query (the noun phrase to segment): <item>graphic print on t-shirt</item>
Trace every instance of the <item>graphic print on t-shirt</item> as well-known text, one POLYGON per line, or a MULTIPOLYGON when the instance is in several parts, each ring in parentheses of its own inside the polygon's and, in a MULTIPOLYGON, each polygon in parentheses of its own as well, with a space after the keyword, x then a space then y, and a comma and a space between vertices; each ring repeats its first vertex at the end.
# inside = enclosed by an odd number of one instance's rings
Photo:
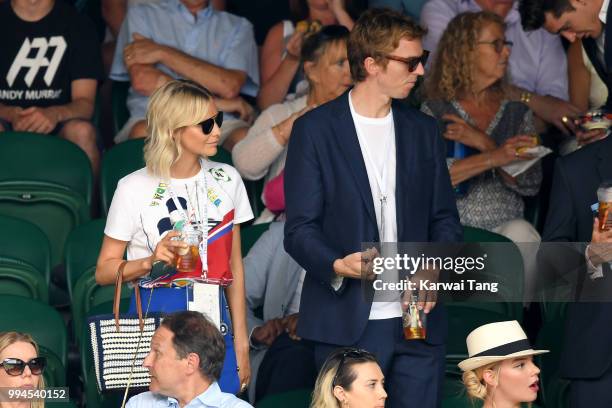
POLYGON ((11 89, 5 90, 0 90, 0 100, 26 100, 33 104, 40 100, 54 101, 61 99, 63 90, 53 85, 60 64, 68 46, 63 36, 52 36, 48 38, 44 37, 30 38, 26 37, 14 58, 5 77, 6 82, 11 89), (39 84, 43 83, 47 88, 31 88, 35 81, 39 84))
MULTIPOLYGON (((222 209, 228 211, 220 217, 221 213, 212 209, 214 208, 218 209, 222 202, 217 193, 212 188, 208 188, 207 203, 209 206, 209 215, 206 228, 208 232, 208 275, 212 277, 231 276, 229 260, 231 255, 233 234, 232 232, 234 217, 234 209, 222 209)), ((149 211, 153 211, 160 215, 168 215, 159 219, 157 223, 157 232, 161 238, 168 232, 172 230, 177 221, 182 219, 181 211, 178 210, 173 199, 168 194, 160 195, 160 188, 164 188, 158 185, 154 192, 154 196, 166 198, 165 205, 156 205, 149 211)), ((201 223, 197 222, 195 218, 191 218, 190 210, 187 199, 182 196, 177 196, 177 200, 182 208, 183 212, 189 216, 195 228, 202 229, 201 223)))

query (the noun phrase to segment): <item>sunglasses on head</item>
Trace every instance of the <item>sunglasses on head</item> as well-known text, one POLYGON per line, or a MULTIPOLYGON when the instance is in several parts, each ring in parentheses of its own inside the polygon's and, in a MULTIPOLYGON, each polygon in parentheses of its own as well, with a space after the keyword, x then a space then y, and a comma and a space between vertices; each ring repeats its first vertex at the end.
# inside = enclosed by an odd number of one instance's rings
POLYGON ((370 354, 369 352, 364 350, 358 349, 350 349, 343 352, 339 363, 336 372, 332 381, 332 388, 336 386, 338 378, 347 359, 360 359, 370 354))
POLYGON ((202 130, 205 135, 207 135, 211 133, 214 127, 215 122, 219 128, 221 127, 223 120, 223 112, 219 111, 216 115, 199 123, 199 126, 201 126, 202 130))
POLYGON ((27 365, 33 375, 40 375, 43 371, 46 366, 46 357, 37 357, 25 362, 21 359, 13 358, 8 358, 1 362, 0 366, 2 366, 8 375, 13 376, 17 376, 22 375, 27 365))
POLYGON ((414 72, 418 67, 421 63, 425 67, 429 55, 429 51, 424 50, 422 55, 417 57, 410 57, 406 58, 398 56, 392 55, 388 55, 384 57, 388 59, 404 63, 407 67, 409 72, 414 72))
POLYGON ((481 44, 492 45, 497 53, 501 53, 506 46, 510 48, 513 46, 513 42, 511 41, 504 40, 500 39, 495 39, 497 40, 489 41, 483 41, 477 42, 477 44, 481 44))

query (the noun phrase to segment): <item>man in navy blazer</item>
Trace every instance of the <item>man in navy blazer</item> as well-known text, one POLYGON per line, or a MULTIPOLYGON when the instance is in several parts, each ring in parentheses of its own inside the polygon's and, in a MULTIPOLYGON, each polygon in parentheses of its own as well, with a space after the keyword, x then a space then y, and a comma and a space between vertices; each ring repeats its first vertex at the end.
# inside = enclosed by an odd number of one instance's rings
POLYGON ((319 367, 330 353, 339 346, 354 346, 366 349, 375 354, 386 377, 388 396, 387 407, 438 407, 443 376, 446 317, 443 308, 434 308, 436 302, 419 302, 428 314, 426 340, 405 340, 403 336, 399 296, 396 302, 372 302, 372 296, 364 296, 363 282, 369 295, 373 293, 371 282, 361 280, 362 267, 370 261, 370 253, 362 250, 362 244, 370 242, 453 242, 462 240, 462 232, 445 159, 444 143, 433 119, 394 100, 407 97, 419 76, 423 75, 425 57, 420 40, 425 31, 403 15, 391 11, 371 9, 362 14, 351 33, 348 44, 348 58, 355 87, 336 99, 307 113, 295 122, 289 144, 285 171, 286 221, 284 242, 286 250, 306 271, 300 307, 298 336, 315 342, 315 358, 319 367))
POLYGON ((612 320, 612 274, 605 251, 599 251, 596 243, 612 243, 612 230, 600 232, 598 223, 590 206, 598 202, 597 189, 604 182, 612 181, 612 136, 604 140, 588 145, 572 154, 557 160, 551 193, 550 206, 543 234, 543 241, 572 242, 591 243, 587 249, 582 247, 577 251, 555 250, 553 255, 547 258, 556 258, 557 273, 573 276, 578 271, 576 299, 581 301, 568 304, 563 350, 560 363, 560 375, 570 380, 570 407, 575 408, 587 407, 592 408, 612 406, 612 320), (598 302, 584 302, 587 298, 598 302), (587 254, 591 265, 587 264, 587 254))

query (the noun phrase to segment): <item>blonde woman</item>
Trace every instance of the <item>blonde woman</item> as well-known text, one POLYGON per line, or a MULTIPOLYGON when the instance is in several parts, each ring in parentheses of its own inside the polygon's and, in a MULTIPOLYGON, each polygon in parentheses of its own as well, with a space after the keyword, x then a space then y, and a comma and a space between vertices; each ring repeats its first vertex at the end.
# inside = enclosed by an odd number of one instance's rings
POLYGON ((352 348, 342 348, 331 354, 324 363, 317 378, 310 408, 384 408, 387 395, 384 388, 384 376, 375 356, 364 350, 352 348))
MULTIPOLYGON (((44 380, 42 374, 46 366, 46 358, 38 356, 38 346, 31 336, 27 334, 16 332, 2 332, 0 336, 0 388, 36 388, 40 389, 44 388, 44 380)), ((44 408, 44 400, 31 402, 26 401, 6 403, 8 401, 0 401, 0 408, 7 406, 14 408, 44 408)))
MULTIPOLYGON (((213 162, 207 159, 216 154, 223 114, 218 112, 210 92, 192 81, 176 80, 165 84, 152 95, 147 112, 148 135, 145 142, 145 167, 121 179, 115 192, 106 223, 104 239, 97 264, 96 279, 100 285, 113 284, 126 249, 128 261, 123 272, 125 281, 150 282, 152 267, 156 271, 166 265, 175 265, 178 253, 186 252, 187 243, 179 240, 180 230, 200 231, 199 260, 209 276, 219 277, 219 286, 202 285, 198 282, 170 282, 164 287, 156 287, 153 292, 141 289, 143 310, 147 307, 149 294, 152 298, 148 311, 168 312, 187 309, 210 313, 209 308, 220 317, 220 329, 226 340, 226 358, 219 383, 224 392, 236 393, 245 389, 250 377, 249 348, 246 324, 245 294, 242 258, 240 247, 240 223, 250 220, 253 216, 242 180, 234 168, 226 164, 213 162), (216 294, 210 290, 218 291, 219 303, 215 302, 216 294), (232 324, 225 303, 226 295, 232 324)), ((135 299, 132 299, 131 310, 135 310, 135 299)))
POLYGON ((517 321, 506 321, 487 324, 472 331, 468 336, 466 341, 470 358, 460 362, 459 366, 463 372, 463 382, 469 397, 483 401, 483 408, 509 407, 518 408, 524 403, 530 403, 536 400, 539 387, 539 369, 533 362, 533 356, 548 352, 548 350, 532 350, 526 335, 517 321))

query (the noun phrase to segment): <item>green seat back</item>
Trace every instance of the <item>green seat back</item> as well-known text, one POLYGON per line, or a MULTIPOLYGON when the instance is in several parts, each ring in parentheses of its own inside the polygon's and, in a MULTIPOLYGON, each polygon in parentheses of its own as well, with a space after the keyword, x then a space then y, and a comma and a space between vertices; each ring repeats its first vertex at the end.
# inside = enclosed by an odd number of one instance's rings
POLYGON ((71 300, 73 298, 73 293, 74 287, 79 277, 86 271, 96 266, 97 261, 104 235, 105 219, 95 219, 76 227, 70 234, 66 243, 65 250, 65 263, 68 291, 71 300))
POLYGON ((132 139, 121 143, 108 150, 104 156, 101 165, 100 177, 101 193, 101 205, 103 216, 108 215, 108 211, 110 207, 115 189, 119 180, 129 174, 145 166, 143 153, 144 139, 132 139))
POLYGON ((50 246, 48 238, 40 228, 33 224, 22 219, 0 215, 0 257, 20 260, 25 262, 40 272, 44 277, 46 282, 49 282, 51 264, 50 253, 50 246))
POLYGON ((45 408, 77 408, 77 405, 71 400, 67 400, 69 401, 51 401, 45 402, 45 408))
POLYGON ((233 163, 231 153, 230 153, 222 147, 218 146, 217 150, 217 154, 211 157, 210 158, 211 161, 228 164, 233 166, 233 163))
POLYGON ((281 393, 267 396, 256 404, 256 408, 284 408, 288 407, 295 408, 309 408, 311 399, 312 390, 306 389, 298 390, 281 393))
POLYGON ((126 104, 130 83, 129 81, 121 82, 123 81, 113 81, 112 84, 111 97, 112 109, 113 133, 116 135, 122 128, 129 118, 130 114, 126 104))
POLYGON ((61 260, 65 240, 70 230, 75 226, 89 218, 93 179, 90 163, 86 155, 79 147, 72 143, 57 137, 21 132, 4 132, 0 141, 0 214, 12 216, 26 220, 40 227, 49 239, 51 246, 51 266, 57 265, 61 260))
POLYGON ((39 345, 39 354, 47 358, 47 365, 43 374, 44 379, 46 387, 62 387, 67 385, 66 376, 66 372, 65 367, 62 363, 60 359, 56 354, 49 350, 45 347, 39 345))
POLYGON ((263 233, 269 229, 270 223, 265 223, 259 224, 250 225, 240 230, 241 236, 241 245, 242 255, 245 256, 251 248, 263 233))
POLYGON ((22 297, 10 295, 0 296, 0 331, 16 331, 28 333, 33 337, 40 347, 43 347, 57 356, 63 367, 66 367, 67 351, 67 331, 62 318, 60 314, 50 306, 39 301, 22 297))
POLYGON ((482 272, 487 275, 488 280, 499 283, 498 302, 481 302, 476 299, 445 303, 448 315, 447 366, 457 371, 456 364, 467 357, 466 338, 469 333, 476 328, 485 324, 499 321, 512 320, 522 321, 522 302, 515 301, 523 292, 523 282, 524 278, 522 257, 517 247, 507 238, 489 231, 472 227, 464 227, 464 241, 472 243, 479 243, 481 252, 487 254, 486 269, 482 272))
POLYGON ((254 217, 256 218, 262 213, 265 208, 262 200, 262 196, 264 185, 264 179, 254 181, 248 180, 244 180, 245 186, 251 207, 253 211, 254 217))
MULTIPOLYGON (((101 304, 112 303, 114 299, 114 285, 101 286, 96 283, 95 276, 95 265, 81 274, 73 288, 72 307, 74 334, 78 344, 81 340, 80 335, 87 316, 93 308, 101 304)), ((129 305, 130 298, 132 290, 125 283, 122 288, 121 305, 129 305)))
MULTIPOLYGON (((98 390, 96 378, 91 344, 89 330, 86 324, 83 324, 81 328, 81 338, 84 340, 80 342, 79 349, 81 360, 81 371, 87 404, 87 408, 116 408, 121 406, 123 393, 115 393, 101 394, 98 390)), ((112 302, 106 302, 97 305, 90 309, 88 314, 84 317, 112 313, 113 306, 112 302)), ((121 312, 127 312, 129 306, 126 301, 121 303, 121 312)))
POLYGON ((9 258, 0 257, 0 296, 7 295, 15 295, 33 299, 37 299, 45 303, 48 302, 49 289, 47 280, 43 274, 29 264, 22 261, 9 258))

